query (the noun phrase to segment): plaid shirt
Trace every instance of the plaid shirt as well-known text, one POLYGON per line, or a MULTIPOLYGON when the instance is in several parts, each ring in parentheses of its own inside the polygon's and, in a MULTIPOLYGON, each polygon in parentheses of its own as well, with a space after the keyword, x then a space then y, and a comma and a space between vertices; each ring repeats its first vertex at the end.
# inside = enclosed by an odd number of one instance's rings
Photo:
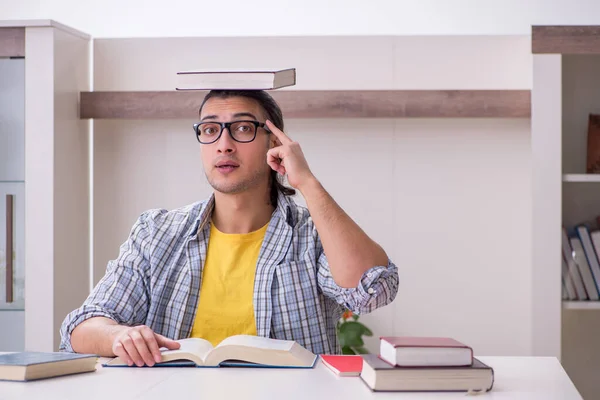
MULTIPOLYGON (((202 270, 206 254, 210 230, 210 219, 214 205, 214 195, 207 200, 170 211, 159 209, 143 212, 134 225, 127 240, 121 245, 119 256, 108 263, 106 274, 99 282, 81 307, 68 314, 62 324, 60 350, 73 352, 70 337, 75 326, 90 318, 100 316, 109 318, 120 324, 131 326, 145 324, 155 332, 174 339, 189 338, 194 321, 201 285, 202 270)), ((257 331, 256 335, 295 341, 316 354, 339 353, 340 349, 336 333, 336 325, 345 307, 357 314, 370 312, 393 301, 397 293, 398 273, 396 266, 388 260, 388 266, 375 266, 365 272, 357 288, 341 288, 334 281, 317 232, 307 209, 296 204, 288 197, 280 195, 264 238, 256 268, 253 300, 257 331)))

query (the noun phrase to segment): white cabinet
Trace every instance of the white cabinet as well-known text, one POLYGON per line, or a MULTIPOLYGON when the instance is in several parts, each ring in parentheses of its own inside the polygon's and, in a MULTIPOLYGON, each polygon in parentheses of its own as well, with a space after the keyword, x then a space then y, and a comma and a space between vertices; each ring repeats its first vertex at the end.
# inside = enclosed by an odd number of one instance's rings
POLYGON ((53 21, 35 21, 0 21, 0 351, 53 351, 58 349, 60 325, 67 313, 81 304, 89 292, 89 125, 78 117, 79 92, 90 90, 90 40, 89 36, 53 21), (12 259, 12 275, 7 268, 7 258, 12 259))
POLYGON ((23 181, 25 177, 25 153, 24 149, 25 141, 25 60, 21 58, 13 59, 0 59, 0 181, 23 181))
POLYGON ((25 292, 25 266, 24 261, 25 249, 24 245, 25 233, 25 103, 25 60, 21 58, 1 58, 0 63, 0 351, 22 351, 25 347, 25 292))
POLYGON ((24 240, 25 236, 24 221, 25 212, 24 183, 0 183, 0 326, 0 351, 23 351, 25 344, 25 315, 24 311, 25 303, 25 266, 24 262, 25 246, 24 240), (8 263, 10 258, 13 263, 8 263))

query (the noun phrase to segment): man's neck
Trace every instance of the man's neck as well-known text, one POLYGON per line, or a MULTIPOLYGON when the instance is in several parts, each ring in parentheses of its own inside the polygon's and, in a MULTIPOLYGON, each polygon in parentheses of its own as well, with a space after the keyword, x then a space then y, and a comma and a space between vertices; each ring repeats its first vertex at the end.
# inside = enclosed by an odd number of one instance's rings
POLYGON ((276 205, 271 205, 268 191, 262 190, 252 190, 237 194, 226 194, 215 191, 215 205, 212 216, 212 222, 219 231, 230 234, 234 233, 239 234, 247 233, 255 231, 261 228, 269 222, 276 205))

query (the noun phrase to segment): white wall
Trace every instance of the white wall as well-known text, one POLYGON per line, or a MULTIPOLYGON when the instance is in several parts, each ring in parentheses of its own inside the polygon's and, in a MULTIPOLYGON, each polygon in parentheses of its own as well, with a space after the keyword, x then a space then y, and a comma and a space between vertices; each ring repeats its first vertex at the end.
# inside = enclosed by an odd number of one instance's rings
POLYGON ((50 1, 28 0, 0 0, 0 19, 53 19, 98 37, 188 36, 322 35, 467 34, 529 34, 531 24, 600 24, 600 3, 596 0, 427 0, 294 0, 214 1, 180 0, 163 1, 159 0, 54 0, 50 1))
MULTIPOLYGON (((286 121, 287 132, 301 143, 313 171, 343 208, 388 251, 400 269, 400 291, 395 303, 362 318, 376 333, 367 345, 374 352, 379 334, 449 335, 473 345, 477 355, 531 355, 531 238, 530 125, 529 119, 292 119, 286 121)), ((277 61, 298 67, 299 83, 295 89, 471 88, 528 89, 531 84, 531 57, 528 37, 437 37, 233 38, 135 39, 96 40, 94 47, 95 90, 172 90, 175 71, 192 67, 233 67, 242 59, 251 66, 277 61), (260 61, 248 56, 262 53, 260 61)), ((94 125, 94 252, 96 281, 104 272, 108 259, 116 256, 138 214, 154 207, 174 208, 207 197, 210 191, 203 174, 199 151, 191 126, 194 120, 95 120, 94 125)))

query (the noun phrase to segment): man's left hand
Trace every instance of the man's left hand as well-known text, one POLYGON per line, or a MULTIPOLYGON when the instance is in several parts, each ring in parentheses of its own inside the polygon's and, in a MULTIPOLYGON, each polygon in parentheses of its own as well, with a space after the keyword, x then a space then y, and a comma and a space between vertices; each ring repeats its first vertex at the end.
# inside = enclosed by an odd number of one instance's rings
POLYGON ((303 186, 315 179, 309 167, 301 148, 299 144, 291 139, 282 131, 275 126, 271 121, 267 120, 266 124, 271 132, 275 135, 279 142, 277 146, 269 150, 267 154, 267 162, 270 167, 282 175, 287 175, 289 184, 302 192, 303 186))

